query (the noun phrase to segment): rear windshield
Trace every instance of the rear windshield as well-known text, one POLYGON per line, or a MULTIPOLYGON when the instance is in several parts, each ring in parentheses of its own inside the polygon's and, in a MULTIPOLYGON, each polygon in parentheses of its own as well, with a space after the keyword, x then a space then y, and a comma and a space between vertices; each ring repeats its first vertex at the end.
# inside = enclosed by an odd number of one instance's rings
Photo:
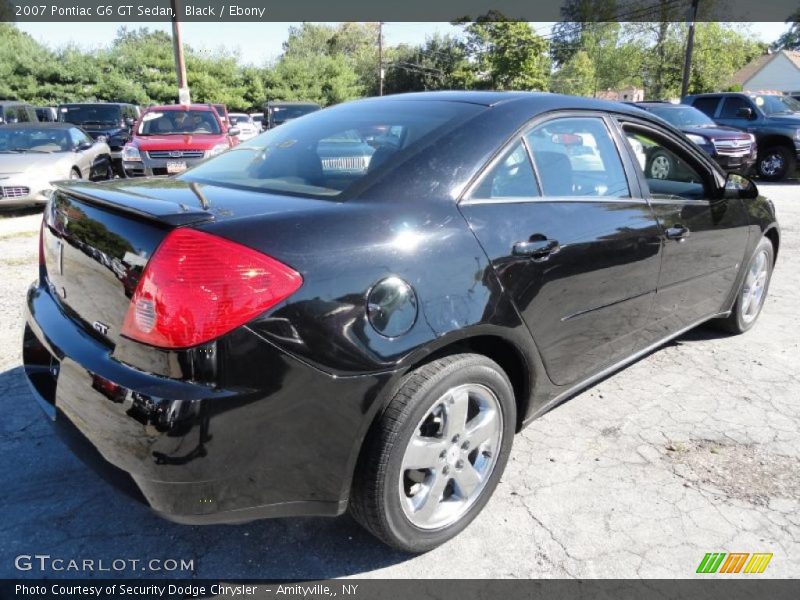
POLYGON ((121 107, 112 105, 62 105, 59 110, 59 120, 66 122, 82 125, 111 125, 118 124, 121 120, 121 107))
POLYGON ((193 134, 221 134, 221 129, 217 119, 211 111, 207 110, 202 111, 196 110, 166 110, 162 112, 156 111, 147 112, 142 118, 138 131, 138 135, 167 135, 192 133, 193 134))
POLYGON ((434 139, 485 108, 471 104, 437 101, 399 101, 363 102, 340 106, 317 112, 302 119, 288 122, 199 165, 179 178, 263 191, 314 196, 337 196, 377 169, 391 169, 399 153, 411 154, 426 141, 434 139))

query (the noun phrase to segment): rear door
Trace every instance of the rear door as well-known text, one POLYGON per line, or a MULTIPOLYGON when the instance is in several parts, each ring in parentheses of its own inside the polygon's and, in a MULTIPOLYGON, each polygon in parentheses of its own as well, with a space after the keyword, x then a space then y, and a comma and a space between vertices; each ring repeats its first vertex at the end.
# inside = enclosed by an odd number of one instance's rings
POLYGON ((460 208, 492 262, 505 290, 510 294, 534 338, 551 380, 560 386, 577 382, 630 354, 645 327, 656 288, 660 258, 659 229, 650 208, 641 195, 629 155, 619 152, 620 140, 605 118, 595 113, 568 113, 535 121, 525 135, 512 141, 460 204, 460 208))
POLYGON ((646 342, 654 342, 723 310, 742 261, 747 237, 747 216, 741 200, 717 199, 717 179, 712 168, 699 159, 698 154, 686 141, 654 125, 627 119, 622 125, 631 153, 636 159, 641 185, 661 227, 664 250, 658 289, 653 307, 652 323, 646 335, 646 342), (667 169, 652 169, 655 160, 663 161, 667 169))

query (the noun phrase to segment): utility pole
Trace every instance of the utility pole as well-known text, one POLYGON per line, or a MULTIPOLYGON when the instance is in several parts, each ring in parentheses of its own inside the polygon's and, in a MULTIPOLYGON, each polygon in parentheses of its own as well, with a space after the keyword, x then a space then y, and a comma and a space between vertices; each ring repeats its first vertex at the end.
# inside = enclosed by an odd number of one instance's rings
POLYGON ((681 92, 681 98, 685 97, 688 93, 689 80, 690 76, 694 42, 695 26, 697 15, 699 0, 692 0, 692 4, 689 13, 689 26, 685 54, 681 92))
POLYGON ((383 66, 383 41, 382 30, 384 22, 379 20, 378 47, 378 58, 379 80, 379 95, 383 96, 384 80, 384 76, 385 74, 383 66))
POLYGON ((172 31, 173 45, 178 85, 178 100, 180 104, 191 104, 190 93, 188 86, 180 26, 178 19, 179 9, 178 0, 171 0, 171 5, 173 14, 172 19, 172 31))

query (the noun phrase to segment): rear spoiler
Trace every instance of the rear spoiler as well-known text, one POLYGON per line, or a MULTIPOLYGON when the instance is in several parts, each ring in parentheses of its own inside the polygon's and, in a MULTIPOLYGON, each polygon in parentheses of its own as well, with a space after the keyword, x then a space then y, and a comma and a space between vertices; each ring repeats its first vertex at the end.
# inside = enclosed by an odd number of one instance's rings
POLYGON ((176 227, 185 225, 205 222, 214 220, 214 215, 202 206, 207 206, 205 199, 200 195, 200 207, 154 198, 133 192, 128 189, 122 190, 116 189, 113 185, 88 183, 83 181, 67 180, 53 182, 56 192, 62 192, 83 202, 129 215, 134 215, 140 218, 176 227))

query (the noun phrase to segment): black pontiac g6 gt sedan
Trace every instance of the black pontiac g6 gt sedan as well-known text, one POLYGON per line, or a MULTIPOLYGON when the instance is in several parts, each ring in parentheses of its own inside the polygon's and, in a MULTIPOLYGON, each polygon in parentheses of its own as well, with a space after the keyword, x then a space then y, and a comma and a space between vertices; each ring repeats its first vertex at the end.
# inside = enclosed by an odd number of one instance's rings
POLYGON ((577 391, 709 319, 735 334, 753 327, 764 302, 781 237, 772 206, 743 176, 725 175, 707 155, 659 118, 619 104, 543 93, 443 92, 386 97, 339 105, 285 124, 172 178, 60 185, 44 213, 39 278, 28 291, 23 361, 35 395, 60 432, 82 455, 124 479, 135 494, 168 519, 189 524, 244 521, 264 517, 341 514, 346 510, 381 540, 406 551, 426 551, 457 535, 486 504, 506 465, 515 432, 577 391), (643 149, 656 146, 681 165, 680 178, 648 179, 643 172, 643 149), (355 169, 330 154, 339 139, 363 139, 374 149, 355 169))

